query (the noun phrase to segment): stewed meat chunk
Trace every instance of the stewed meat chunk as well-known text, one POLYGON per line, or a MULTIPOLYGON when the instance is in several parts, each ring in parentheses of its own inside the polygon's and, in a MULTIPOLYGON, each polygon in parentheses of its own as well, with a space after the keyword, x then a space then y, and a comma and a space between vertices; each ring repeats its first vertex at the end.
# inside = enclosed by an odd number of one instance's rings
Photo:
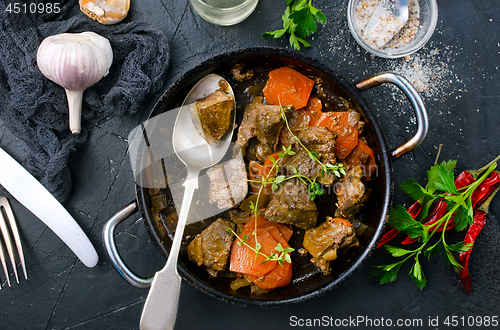
POLYGON ((350 247, 355 247, 359 245, 359 242, 354 229, 352 225, 345 219, 326 217, 327 220, 319 226, 313 229, 307 230, 304 236, 303 245, 313 257, 311 261, 317 265, 325 275, 328 275, 330 271, 330 261, 335 260, 338 255, 338 251, 346 250, 350 247))
POLYGON ((214 222, 201 233, 197 235, 193 241, 188 246, 188 258, 199 266, 204 265, 209 273, 213 276, 217 276, 217 273, 226 269, 229 260, 230 252, 230 248, 234 238, 233 234, 228 232, 225 228, 235 229, 235 224, 230 221, 220 218, 214 222))
MULTIPOLYGON (((281 116, 281 108, 280 106, 264 104, 264 97, 253 97, 251 103, 246 106, 242 121, 239 129, 236 144, 240 146, 244 154, 246 153, 246 148, 251 138, 256 137, 260 144, 256 147, 264 152, 259 152, 258 159, 264 161, 267 156, 275 149, 279 139, 279 135, 284 125, 284 121, 281 116)), ((291 109, 291 107, 286 107, 286 109, 291 109)))
POLYGON ((311 200, 307 185, 296 179, 284 181, 273 195, 265 212, 266 219, 273 222, 293 225, 299 228, 306 229, 312 228, 316 225, 318 213, 316 204, 311 200))
POLYGON ((332 132, 325 127, 317 126, 309 126, 309 127, 302 129, 298 135, 298 137, 307 149, 312 152, 316 152, 319 156, 320 160, 324 163, 329 163, 334 164, 336 161, 334 152, 337 134, 332 132))
POLYGON ((231 70, 231 72, 233 75, 235 80, 239 82, 243 82, 242 81, 251 79, 254 75, 254 70, 252 69, 244 70, 245 65, 241 63, 236 63, 231 70))
POLYGON ((346 176, 339 181, 335 186, 335 191, 338 201, 337 206, 338 208, 335 215, 337 217, 342 217, 347 218, 356 213, 365 205, 368 198, 368 191, 362 181, 363 173, 361 166, 356 166, 347 172, 346 176))
POLYGON ((210 179, 209 196, 211 202, 217 204, 218 209, 228 209, 237 205, 244 199, 248 192, 247 173, 242 156, 233 158, 223 163, 211 167, 206 173, 210 179))
POLYGON ((199 119, 199 124, 197 120, 193 121, 200 134, 202 134, 207 142, 212 145, 217 145, 220 141, 222 137, 229 128, 231 121, 231 114, 234 108, 234 96, 225 92, 221 89, 219 89, 206 97, 195 101, 195 106, 199 119))
MULTIPOLYGON (((334 152, 336 135, 324 127, 316 127, 312 126, 301 130, 297 136, 302 143, 309 151, 314 152, 319 156, 319 160, 325 164, 335 164, 335 156, 334 152)), ((296 154, 288 158, 285 166, 288 173, 293 173, 292 169, 295 168, 301 175, 313 178, 315 177, 320 184, 329 185, 333 184, 337 179, 333 172, 329 171, 322 173, 322 167, 318 162, 310 158, 308 153, 301 147, 297 149, 296 154)))
POLYGON ((263 101, 263 97, 253 97, 250 104, 246 105, 242 120, 239 127, 238 132, 236 144, 240 146, 244 154, 249 141, 251 138, 255 137, 255 119, 258 114, 257 104, 262 103, 263 101))

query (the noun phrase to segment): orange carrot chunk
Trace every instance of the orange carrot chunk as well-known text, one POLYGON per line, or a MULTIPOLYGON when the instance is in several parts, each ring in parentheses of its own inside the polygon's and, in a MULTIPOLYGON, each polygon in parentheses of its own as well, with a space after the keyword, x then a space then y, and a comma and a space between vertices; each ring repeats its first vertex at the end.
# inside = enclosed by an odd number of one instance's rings
POLYGON ((335 150, 335 154, 337 158, 341 159, 345 159, 357 145, 358 143, 358 131, 359 130, 355 129, 349 134, 345 135, 339 135, 336 141, 335 150))
POLYGON ((344 224, 345 226, 352 227, 352 225, 347 219, 341 218, 329 218, 329 220, 328 220, 330 223, 334 222, 338 222, 344 224))
MULTIPOLYGON (((230 271, 261 277, 271 271, 276 265, 277 261, 269 261, 262 263, 265 259, 265 257, 259 254, 256 258, 256 252, 244 244, 239 245, 238 242, 241 241, 237 238, 233 243, 231 248, 230 267, 230 271)), ((261 248, 260 252, 268 256, 275 252, 274 248, 278 243, 269 232, 267 229, 257 229, 256 231, 258 243, 261 244, 261 248)), ((254 229, 249 227, 248 222, 240 236, 242 238, 246 237, 245 241, 250 246, 255 249, 256 243, 255 236, 253 235, 254 229)))
MULTIPOLYGON (((263 173, 266 178, 268 174, 269 174, 273 166, 273 162, 271 159, 272 157, 276 162, 279 158, 280 151, 273 153, 267 157, 265 161, 264 162, 263 169, 264 173, 263 173)), ((268 176, 270 177, 274 177, 274 175, 276 174, 272 173, 268 176)))
MULTIPOLYGON (((269 221, 263 217, 258 217, 258 228, 262 229, 266 229, 269 227, 273 226, 277 228, 280 232, 283 238, 288 242, 291 237, 293 233, 293 229, 288 225, 284 224, 276 223, 269 221)), ((245 225, 245 229, 248 225, 248 228, 255 228, 254 217, 251 217, 249 222, 245 225)))
MULTIPOLYGON (((292 263, 285 262, 281 264, 277 263, 275 267, 268 273, 262 277, 253 276, 249 276, 249 280, 262 289, 271 290, 280 287, 286 286, 290 284, 292 277, 292 263)), ((266 228, 276 240, 281 244, 284 249, 290 246, 288 244, 277 227, 273 226, 270 226, 266 228)), ((276 251, 274 252, 281 253, 276 251)))
POLYGON ((371 148, 365 143, 359 139, 358 144, 346 159, 346 165, 349 167, 353 167, 359 165, 364 166, 363 173, 369 180, 372 174, 376 171, 377 167, 375 158, 375 154, 371 148))
POLYGON ((296 110, 304 107, 307 105, 311 92, 314 85, 314 81, 295 70, 289 67, 282 67, 269 72, 269 78, 263 90, 265 98, 268 104, 277 105, 293 105, 296 110))

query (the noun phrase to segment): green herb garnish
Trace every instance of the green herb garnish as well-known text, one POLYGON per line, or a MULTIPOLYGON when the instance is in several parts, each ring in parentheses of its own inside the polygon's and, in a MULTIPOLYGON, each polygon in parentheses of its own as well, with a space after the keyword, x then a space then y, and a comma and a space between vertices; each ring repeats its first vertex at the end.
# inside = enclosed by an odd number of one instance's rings
POLYGON ((318 9, 312 6, 312 0, 286 0, 287 6, 283 15, 282 14, 283 25, 283 29, 265 33, 261 36, 267 39, 278 39, 288 32, 290 34, 289 41, 291 46, 296 50, 300 50, 300 43, 305 47, 312 47, 305 39, 317 30, 317 22, 324 25, 326 22, 326 16, 318 9))
POLYGON ((420 246, 415 249, 405 249, 399 247, 384 245, 388 252, 394 257, 400 259, 394 263, 373 267, 370 276, 381 284, 385 284, 396 280, 398 272, 402 264, 409 260, 413 261, 409 276, 421 290, 426 286, 426 279, 419 258, 422 254, 429 259, 443 251, 445 262, 454 267, 457 273, 462 267, 453 254, 469 250, 473 244, 467 244, 463 241, 453 244, 448 244, 446 240, 446 230, 453 220, 455 230, 461 231, 473 222, 473 211, 471 199, 473 192, 488 176, 498 166, 494 162, 478 180, 467 186, 457 189, 455 185, 453 171, 456 165, 456 160, 433 165, 427 173, 428 182, 425 188, 420 185, 413 179, 409 179, 400 185, 402 189, 414 199, 420 201, 422 205, 422 211, 418 218, 414 220, 403 206, 396 206, 391 210, 388 223, 398 230, 404 232, 412 238, 419 238, 420 246), (433 203, 442 199, 447 203, 446 213, 434 222, 426 225, 418 221, 426 217, 433 203), (430 245, 431 239, 440 229, 444 229, 439 236, 438 241, 430 245))

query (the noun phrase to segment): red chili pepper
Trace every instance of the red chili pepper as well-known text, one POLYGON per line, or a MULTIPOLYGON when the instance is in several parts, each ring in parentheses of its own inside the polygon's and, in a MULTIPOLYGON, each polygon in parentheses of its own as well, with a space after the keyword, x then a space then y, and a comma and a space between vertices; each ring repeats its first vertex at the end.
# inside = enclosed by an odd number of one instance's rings
POLYGON ((471 197, 472 205, 475 210, 477 205, 481 205, 496 188, 500 182, 500 175, 497 171, 493 171, 481 184, 473 193, 471 197))
MULTIPOLYGON (((391 240, 401 232, 395 228, 391 228, 391 229, 387 231, 383 234, 379 243, 376 248, 377 249, 385 244, 391 240)), ((409 207, 408 207, 407 211, 411 216, 414 220, 416 218, 421 210, 421 202, 417 201, 414 203, 409 207)))
MULTIPOLYGON (((465 252, 460 252, 460 263, 462 267, 459 272, 459 276, 461 283, 465 290, 469 295, 472 295, 471 283, 471 279, 469 274, 468 267, 469 258, 471 254, 472 245, 469 250, 465 252)), ((486 222, 486 213, 482 211, 477 211, 474 216, 474 222, 469 228, 465 237, 465 244, 474 243, 478 235, 484 226, 486 222)))
MULTIPOLYGON (((500 182, 500 174, 496 171, 494 171, 476 188, 471 197, 472 204, 474 211, 477 206, 484 202, 490 195, 498 185, 500 182)), ((440 200, 425 222, 422 223, 425 225, 431 225, 443 217, 446 213, 447 203, 441 200, 440 200), (444 205, 440 205, 441 201, 444 205)), ((468 171, 463 171, 455 180, 455 186, 460 189, 469 185, 476 181, 473 174, 468 171)), ((400 243, 406 245, 416 242, 419 239, 408 237, 400 243)), ((453 218, 446 227, 447 230, 454 228, 453 218)), ((440 232, 444 230, 444 226, 441 226, 436 232, 440 232)))
MULTIPOLYGON (((486 222, 486 216, 489 211, 489 206, 493 198, 500 189, 497 183, 497 186, 494 190, 485 201, 481 204, 476 212, 475 212, 473 224, 469 227, 464 240, 465 244, 474 243, 484 226, 486 222)), ((472 251, 473 245, 466 251, 460 253, 460 264, 462 267, 459 272, 459 277, 463 287, 468 294, 472 296, 471 281, 468 269, 468 264, 470 256, 472 251)))

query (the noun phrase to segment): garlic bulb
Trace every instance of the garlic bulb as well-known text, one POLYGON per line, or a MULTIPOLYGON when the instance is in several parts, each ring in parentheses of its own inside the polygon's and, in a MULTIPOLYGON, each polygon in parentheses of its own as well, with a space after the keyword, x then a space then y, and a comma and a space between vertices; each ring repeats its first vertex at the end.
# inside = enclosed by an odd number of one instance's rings
POLYGON ((79 0, 80 7, 81 11, 94 20, 106 25, 114 24, 119 22, 123 20, 127 15, 129 10, 130 4, 130 0, 79 0))
POLYGON ((113 55, 111 45, 107 39, 93 32, 84 32, 82 33, 66 33, 50 36, 43 40, 38 49, 37 56, 37 63, 40 70, 44 76, 61 86, 65 88, 69 106, 69 116, 70 128, 73 134, 79 134, 81 129, 81 115, 83 91, 98 82, 101 78, 107 74, 113 60, 113 55))

